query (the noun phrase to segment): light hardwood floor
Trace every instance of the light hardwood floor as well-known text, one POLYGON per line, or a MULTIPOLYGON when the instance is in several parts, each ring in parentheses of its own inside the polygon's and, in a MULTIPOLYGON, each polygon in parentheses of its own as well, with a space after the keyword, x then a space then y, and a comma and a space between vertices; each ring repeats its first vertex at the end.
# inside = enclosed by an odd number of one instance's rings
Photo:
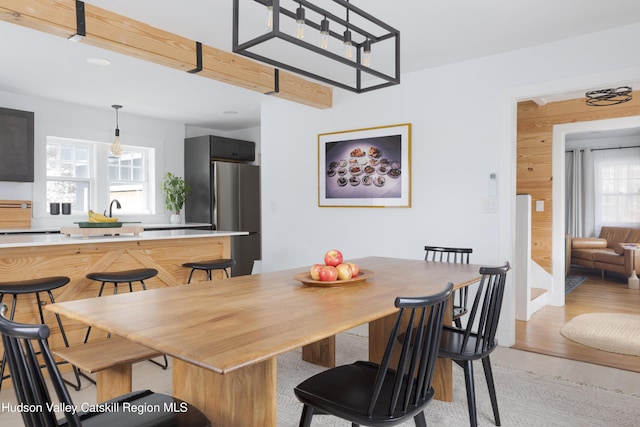
POLYGON ((586 313, 605 312, 614 312, 636 314, 640 314, 640 291, 628 289, 626 279, 620 276, 606 276, 604 281, 601 277, 600 272, 580 269, 572 269, 571 274, 587 276, 587 280, 566 296, 564 307, 556 307, 546 306, 534 314, 529 322, 516 321, 516 343, 512 348, 574 360, 592 363, 636 372, 640 372, 640 364, 637 356, 627 356, 593 349, 564 338, 559 331, 564 324, 575 316, 586 313))

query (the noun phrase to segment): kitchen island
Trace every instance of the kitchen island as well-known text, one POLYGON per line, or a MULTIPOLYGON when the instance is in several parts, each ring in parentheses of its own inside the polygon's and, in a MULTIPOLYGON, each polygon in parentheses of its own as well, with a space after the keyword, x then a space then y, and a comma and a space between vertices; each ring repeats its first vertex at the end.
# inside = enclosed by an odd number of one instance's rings
MULTIPOLYGON (((143 268, 154 268, 158 270, 157 276, 144 282, 148 289, 177 286, 185 284, 190 270, 181 266, 184 262, 230 257, 230 236, 246 235, 246 232, 231 232, 204 230, 183 229, 179 230, 145 231, 138 236, 125 234, 114 236, 93 236, 86 238, 61 234, 22 234, 0 235, 0 282, 6 282, 53 276, 66 276, 71 278, 71 283, 53 292, 57 302, 96 297, 101 283, 84 278, 87 273, 102 271, 116 271, 143 268)), ((18 302, 15 321, 36 324, 39 320, 35 297, 21 297, 18 302)), ((81 343, 87 327, 81 323, 63 319, 65 330, 71 344, 81 343)), ((52 330, 51 347, 56 348, 64 345, 55 319, 51 313, 45 313, 45 320, 52 330)), ((10 307, 11 299, 7 297, 2 301, 10 307)), ((104 293, 111 293, 112 285, 108 285, 104 293)), ((139 284, 134 283, 134 292, 140 289, 139 284)), ((221 273, 212 279, 223 279, 221 273)))

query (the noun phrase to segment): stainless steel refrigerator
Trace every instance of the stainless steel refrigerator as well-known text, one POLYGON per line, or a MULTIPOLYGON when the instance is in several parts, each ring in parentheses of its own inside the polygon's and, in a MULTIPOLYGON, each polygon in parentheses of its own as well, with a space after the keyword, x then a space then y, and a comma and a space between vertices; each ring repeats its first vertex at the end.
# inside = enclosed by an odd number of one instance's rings
POLYGON ((198 153, 198 144, 185 143, 185 179, 192 189, 185 204, 185 217, 188 222, 210 222, 215 230, 232 231, 247 231, 249 236, 231 236, 231 257, 236 260, 236 264, 232 269, 232 276, 237 276, 251 274, 254 262, 261 259, 261 213, 260 190, 260 168, 254 165, 243 163, 211 160, 209 155, 198 153), (203 158, 208 161, 203 166, 203 158))

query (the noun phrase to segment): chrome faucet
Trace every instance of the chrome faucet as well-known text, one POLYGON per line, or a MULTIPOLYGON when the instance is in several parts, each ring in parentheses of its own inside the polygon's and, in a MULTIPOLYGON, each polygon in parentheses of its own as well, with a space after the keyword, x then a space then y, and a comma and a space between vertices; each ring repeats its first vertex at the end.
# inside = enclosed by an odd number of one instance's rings
MULTIPOLYGON (((116 203, 116 207, 117 209, 121 209, 121 205, 119 201, 117 199, 113 199, 110 204, 109 209, 108 217, 112 217, 112 209, 114 201, 116 203)), ((107 216, 106 210, 105 209, 104 215, 107 216)))

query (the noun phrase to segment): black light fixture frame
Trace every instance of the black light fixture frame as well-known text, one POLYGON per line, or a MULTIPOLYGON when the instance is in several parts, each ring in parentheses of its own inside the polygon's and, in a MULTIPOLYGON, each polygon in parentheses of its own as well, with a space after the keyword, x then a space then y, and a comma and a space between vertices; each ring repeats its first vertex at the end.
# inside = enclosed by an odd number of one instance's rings
POLYGON ((632 88, 629 86, 620 86, 622 87, 589 91, 585 93, 587 106, 611 106, 627 102, 632 99, 632 88))
MULTIPOLYGON (((399 84, 400 80, 400 32, 396 29, 356 7, 345 0, 331 0, 344 8, 347 13, 354 13, 387 32, 382 35, 377 36, 364 29, 317 6, 306 0, 294 0, 301 6, 307 8, 363 37, 364 41, 360 43, 352 42, 356 52, 356 61, 351 60, 299 39, 294 36, 280 31, 279 23, 281 14, 296 20, 296 10, 292 11, 280 6, 280 0, 246 0, 256 2, 265 6, 272 5, 273 17, 273 26, 272 30, 255 38, 242 43, 239 42, 240 0, 233 0, 233 52, 302 75, 357 93, 361 93, 399 84), (355 69, 355 85, 352 86, 293 66, 248 50, 253 47, 275 38, 280 39, 351 67, 355 69), (378 42, 390 39, 395 39, 395 54, 394 75, 389 75, 362 65, 363 49, 366 43, 369 49, 378 42), (366 87, 362 86, 362 72, 382 79, 383 83, 366 87)), ((305 25, 320 31, 322 28, 320 24, 305 18, 305 25)), ((329 36, 342 42, 343 35, 329 30, 329 36)))

